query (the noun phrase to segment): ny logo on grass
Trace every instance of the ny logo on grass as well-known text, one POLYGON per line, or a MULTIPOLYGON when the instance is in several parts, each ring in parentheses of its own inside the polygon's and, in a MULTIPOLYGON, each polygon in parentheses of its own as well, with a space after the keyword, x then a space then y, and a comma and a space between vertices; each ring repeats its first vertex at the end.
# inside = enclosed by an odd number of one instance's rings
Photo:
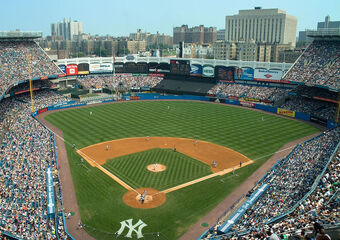
POLYGON ((139 220, 134 226, 132 223, 133 219, 129 219, 121 222, 120 221, 121 225, 120 229, 115 233, 119 235, 120 235, 124 232, 125 228, 128 228, 128 232, 126 236, 124 237, 131 238, 132 238, 132 234, 134 231, 137 235, 137 237, 138 239, 143 237, 142 233, 142 229, 148 225, 146 224, 140 219, 139 220), (135 229, 138 228, 138 230, 135 229))

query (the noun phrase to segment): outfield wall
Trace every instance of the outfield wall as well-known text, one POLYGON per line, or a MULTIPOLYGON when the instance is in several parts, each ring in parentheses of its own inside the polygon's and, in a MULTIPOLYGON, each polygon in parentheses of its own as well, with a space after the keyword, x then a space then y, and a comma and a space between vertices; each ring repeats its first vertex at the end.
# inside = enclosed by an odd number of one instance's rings
MULTIPOLYGON (((184 100, 201 101, 214 102, 217 100, 223 104, 227 104, 252 108, 279 115, 287 116, 293 118, 306 121, 314 122, 330 129, 335 128, 338 124, 331 120, 325 120, 321 121, 315 117, 308 114, 275 107, 252 102, 239 99, 221 99, 213 97, 206 96, 184 95, 166 95, 158 93, 135 93, 134 95, 128 94, 123 95, 122 100, 125 101, 148 100, 184 100)), ((101 103, 112 102, 115 100, 106 100, 104 101, 100 101, 79 103, 75 101, 71 101, 60 104, 50 106, 39 110, 34 112, 33 117, 43 112, 61 109, 65 109, 75 107, 101 103)))

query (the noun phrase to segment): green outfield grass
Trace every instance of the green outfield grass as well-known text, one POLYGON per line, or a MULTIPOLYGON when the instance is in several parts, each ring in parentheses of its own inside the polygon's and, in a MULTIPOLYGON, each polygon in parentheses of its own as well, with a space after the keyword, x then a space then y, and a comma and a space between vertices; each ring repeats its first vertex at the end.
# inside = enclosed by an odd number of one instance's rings
POLYGON ((171 149, 156 149, 146 151, 115 158, 106 162, 103 166, 105 168, 114 174, 135 189, 144 187, 149 188, 154 188, 158 190, 164 190, 181 184, 213 173, 209 165, 194 159, 179 152, 175 152, 171 149), (164 165, 167 167, 166 171, 155 173, 150 171, 145 167, 156 162, 164 165))
MULTIPOLYGON (((115 233, 120 227, 120 221, 133 218, 135 223, 139 218, 149 225, 143 229, 143 233, 150 237, 155 232, 160 232, 164 239, 176 239, 183 234, 186 230, 214 207, 255 171, 259 167, 275 152, 286 143, 317 132, 317 129, 304 123, 245 109, 216 104, 193 102, 158 101, 160 102, 125 102, 56 112, 49 115, 45 118, 59 128, 63 130, 72 174, 82 221, 87 225, 86 230, 97 239, 112 239, 115 233), (109 140, 131 137, 143 137, 146 136, 161 136, 189 138, 203 140, 231 148, 250 158, 256 162, 237 171, 237 175, 230 174, 213 178, 208 180, 168 194, 166 203, 157 208, 144 210, 131 208, 125 205, 122 200, 125 190, 118 184, 99 170, 87 164, 80 164, 80 156, 71 148, 74 142, 78 148, 109 140), (92 116, 88 115, 92 111, 92 116)), ((135 179, 127 177, 136 184, 152 182, 136 176, 135 179)), ((114 160, 108 168, 112 171, 119 171, 114 160)), ((119 168, 124 169, 125 160, 130 156, 118 158, 122 164, 119 168)), ((119 174, 126 174, 123 170, 119 174)), ((139 167, 133 164, 134 169, 139 167)), ((207 228, 202 228, 202 232, 207 228)))

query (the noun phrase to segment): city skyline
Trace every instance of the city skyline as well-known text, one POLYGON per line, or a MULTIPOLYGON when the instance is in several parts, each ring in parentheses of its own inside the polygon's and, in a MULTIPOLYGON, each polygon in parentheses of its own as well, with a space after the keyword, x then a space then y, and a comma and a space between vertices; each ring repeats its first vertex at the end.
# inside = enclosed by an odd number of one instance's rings
POLYGON ((205 1, 200 0, 194 1, 181 1, 175 0, 168 4, 159 5, 159 1, 151 0, 142 2, 136 0, 132 0, 128 2, 122 2, 103 0, 95 3, 86 0, 82 1, 78 0, 70 1, 61 0, 57 1, 50 1, 46 4, 47 1, 37 0, 31 1, 11 1, 2 4, 7 8, 0 16, 0 31, 8 31, 18 29, 25 31, 43 31, 43 36, 45 37, 51 34, 50 27, 51 23, 62 21, 65 18, 79 21, 83 23, 84 33, 95 35, 127 36, 138 29, 149 32, 154 33, 158 32, 170 35, 173 35, 173 27, 180 26, 185 23, 191 27, 201 25, 216 27, 219 29, 225 28, 225 17, 237 14, 239 10, 252 9, 256 6, 264 8, 279 8, 298 18, 298 23, 296 35, 301 31, 307 29, 316 29, 317 22, 324 21, 325 16, 329 15, 332 21, 339 20, 337 14, 340 9, 340 2, 336 0, 331 0, 327 1, 327 9, 323 2, 315 0, 309 1, 298 1, 288 0, 283 2, 275 0, 271 1, 267 0, 249 0, 235 3, 216 0, 211 0, 208 5, 205 1), (304 8, 308 5, 308 10, 304 8), (200 13, 204 10, 204 14, 200 13))

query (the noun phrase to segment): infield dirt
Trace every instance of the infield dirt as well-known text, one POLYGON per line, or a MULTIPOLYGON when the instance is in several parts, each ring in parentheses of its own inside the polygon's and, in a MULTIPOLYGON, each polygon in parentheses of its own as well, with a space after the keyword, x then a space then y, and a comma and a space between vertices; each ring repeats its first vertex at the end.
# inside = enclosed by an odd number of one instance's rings
POLYGON ((96 167, 97 164, 102 165, 108 160, 114 158, 148 150, 156 148, 170 148, 203 162, 211 166, 211 169, 215 173, 222 171, 226 169, 239 166, 240 162, 245 163, 253 161, 240 153, 226 147, 208 142, 199 140, 169 137, 140 137, 138 138, 128 138, 104 142, 88 146, 77 151, 91 166, 96 167), (216 168, 212 166, 213 160, 216 164, 216 168))
MULTIPOLYGON (((168 137, 148 137, 130 138, 109 141, 95 144, 76 151, 92 166, 98 168, 121 185, 128 190, 123 197, 124 202, 131 207, 138 208, 154 208, 163 204, 166 200, 165 195, 166 194, 219 175, 223 175, 241 167, 252 163, 253 161, 241 154, 233 150, 223 146, 200 140, 168 137), (152 149, 155 148, 169 148, 182 153, 207 164, 210 165, 213 174, 208 175, 198 179, 161 191, 153 189, 134 189, 116 176, 101 166, 108 160, 114 158, 152 149), (144 204, 139 201, 138 196, 145 190, 148 192, 144 204)), ((159 168, 155 172, 167 170, 165 166, 157 164, 159 168)), ((149 170, 154 172, 154 164, 145 167, 149 170)))

